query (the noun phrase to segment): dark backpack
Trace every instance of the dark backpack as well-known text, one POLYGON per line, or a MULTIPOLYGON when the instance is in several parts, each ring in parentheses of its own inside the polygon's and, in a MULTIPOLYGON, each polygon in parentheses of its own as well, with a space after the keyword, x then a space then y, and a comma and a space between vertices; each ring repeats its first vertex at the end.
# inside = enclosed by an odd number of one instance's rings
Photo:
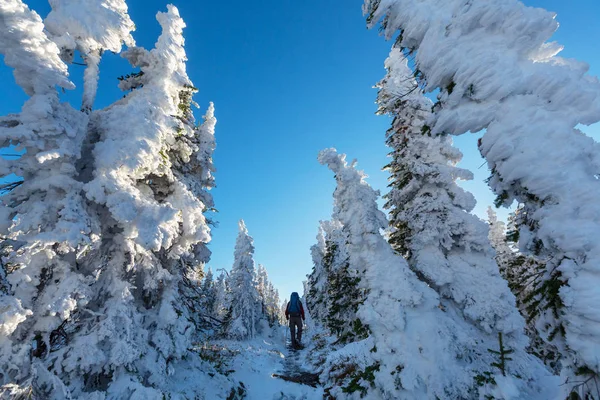
POLYGON ((292 316, 294 317, 301 316, 300 302, 298 293, 294 291, 291 295, 290 301, 288 307, 288 313, 292 316))

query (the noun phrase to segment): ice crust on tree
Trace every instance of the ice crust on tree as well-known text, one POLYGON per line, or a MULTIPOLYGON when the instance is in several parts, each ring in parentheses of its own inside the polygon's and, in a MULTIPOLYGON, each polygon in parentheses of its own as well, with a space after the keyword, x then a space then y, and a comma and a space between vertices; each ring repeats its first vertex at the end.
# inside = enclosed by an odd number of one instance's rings
MULTIPOLYGON (((337 185, 334 195, 334 211, 331 220, 337 220, 348 232, 346 244, 350 267, 358 271, 361 278, 359 285, 368 292, 365 300, 359 307, 356 315, 369 330, 368 338, 340 346, 328 356, 321 376, 323 381, 334 385, 331 392, 342 394, 345 376, 340 377, 340 365, 356 364, 359 369, 373 368, 374 379, 371 389, 367 388, 370 398, 463 398, 487 394, 508 398, 515 395, 530 398, 543 398, 542 392, 545 385, 554 385, 546 379, 549 374, 539 362, 517 347, 510 365, 511 374, 505 377, 490 366, 495 360, 487 350, 497 348, 497 342, 494 337, 484 335, 453 308, 442 311, 439 295, 416 275, 401 256, 396 254, 380 233, 388 225, 385 216, 377 207, 376 201, 378 194, 364 181, 365 175, 346 163, 344 155, 340 155, 332 148, 319 153, 319 162, 327 165, 335 174, 337 185), (495 376, 498 385, 477 387, 474 383, 474 377, 487 371, 495 376), (520 375, 521 380, 513 376, 520 375)), ((371 385, 357 378, 358 383, 371 385)))
MULTIPOLYGON (((401 30, 398 45, 415 52, 415 68, 423 74, 427 91, 440 90, 440 103, 429 125, 433 133, 461 134, 487 129, 480 143, 480 150, 492 172, 490 185, 502 203, 509 204, 514 200, 524 204, 529 222, 521 228, 520 249, 550 260, 544 280, 553 279, 561 284, 559 296, 565 310, 556 318, 550 309, 541 310, 538 327, 548 335, 564 329, 564 336, 557 335, 554 341, 569 358, 572 366, 563 371, 564 379, 581 380, 573 375, 577 369, 586 366, 597 374, 600 370, 600 333, 590 321, 600 321, 600 309, 596 307, 600 277, 596 267, 600 260, 598 237, 600 233, 600 192, 596 177, 600 162, 597 143, 576 129, 577 124, 591 124, 600 120, 600 84, 597 78, 587 75, 588 67, 585 63, 557 56, 562 47, 556 43, 548 41, 558 26, 554 14, 542 9, 528 7, 515 0, 498 2, 453 0, 449 1, 366 0, 363 9, 371 26, 382 20, 385 35, 389 38, 401 30)), ((566 395, 572 385, 564 385, 566 395)))

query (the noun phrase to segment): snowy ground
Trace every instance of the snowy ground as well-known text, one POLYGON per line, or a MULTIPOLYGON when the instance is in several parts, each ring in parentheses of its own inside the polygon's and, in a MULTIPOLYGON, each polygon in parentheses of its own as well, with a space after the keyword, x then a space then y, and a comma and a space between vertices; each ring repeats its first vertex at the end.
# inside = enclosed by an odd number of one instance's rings
POLYGON ((295 375, 302 372, 313 372, 304 370, 306 352, 301 351, 288 350, 289 338, 289 332, 286 336, 287 327, 282 327, 270 335, 265 337, 243 342, 231 341, 220 341, 216 344, 227 348, 231 351, 239 352, 227 367, 231 372, 228 377, 243 384, 246 390, 246 400, 310 400, 323 398, 323 389, 285 381, 272 375, 295 375))

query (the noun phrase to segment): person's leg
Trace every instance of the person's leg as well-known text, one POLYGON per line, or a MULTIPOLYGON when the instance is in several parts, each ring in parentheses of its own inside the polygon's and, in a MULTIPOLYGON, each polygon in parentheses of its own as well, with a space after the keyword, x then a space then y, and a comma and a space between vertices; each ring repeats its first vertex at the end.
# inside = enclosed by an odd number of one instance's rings
POLYGON ((290 317, 289 320, 289 324, 291 343, 293 347, 295 344, 295 328, 294 317, 290 317))
POLYGON ((302 340, 302 335, 303 325, 301 317, 300 319, 299 317, 297 322, 298 324, 297 338, 298 344, 301 344, 302 340))
POLYGON ((294 317, 290 319, 293 321, 294 329, 293 337, 294 337, 293 343, 295 347, 296 346, 299 345, 298 334, 301 328, 301 318, 299 317, 294 317))

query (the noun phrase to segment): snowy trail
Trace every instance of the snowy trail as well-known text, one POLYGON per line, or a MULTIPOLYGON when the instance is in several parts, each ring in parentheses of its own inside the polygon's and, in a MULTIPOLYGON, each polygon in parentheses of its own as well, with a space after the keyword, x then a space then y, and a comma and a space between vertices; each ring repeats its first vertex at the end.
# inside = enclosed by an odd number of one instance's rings
POLYGON ((320 386, 318 380, 319 375, 313 372, 307 370, 302 366, 306 366, 306 350, 302 350, 292 349, 290 341, 286 341, 286 355, 283 361, 283 369, 281 373, 278 373, 274 376, 287 381, 307 385, 314 387, 320 386))
POLYGON ((251 400, 319 400, 323 398, 323 389, 319 387, 315 388, 308 385, 288 381, 276 376, 294 377, 310 375, 310 371, 306 371, 302 366, 304 362, 304 354, 300 351, 290 350, 283 336, 278 334, 279 337, 262 338, 236 344, 231 341, 229 345, 237 347, 240 352, 231 365, 233 373, 229 376, 237 381, 242 382, 246 390, 246 399, 251 400))

